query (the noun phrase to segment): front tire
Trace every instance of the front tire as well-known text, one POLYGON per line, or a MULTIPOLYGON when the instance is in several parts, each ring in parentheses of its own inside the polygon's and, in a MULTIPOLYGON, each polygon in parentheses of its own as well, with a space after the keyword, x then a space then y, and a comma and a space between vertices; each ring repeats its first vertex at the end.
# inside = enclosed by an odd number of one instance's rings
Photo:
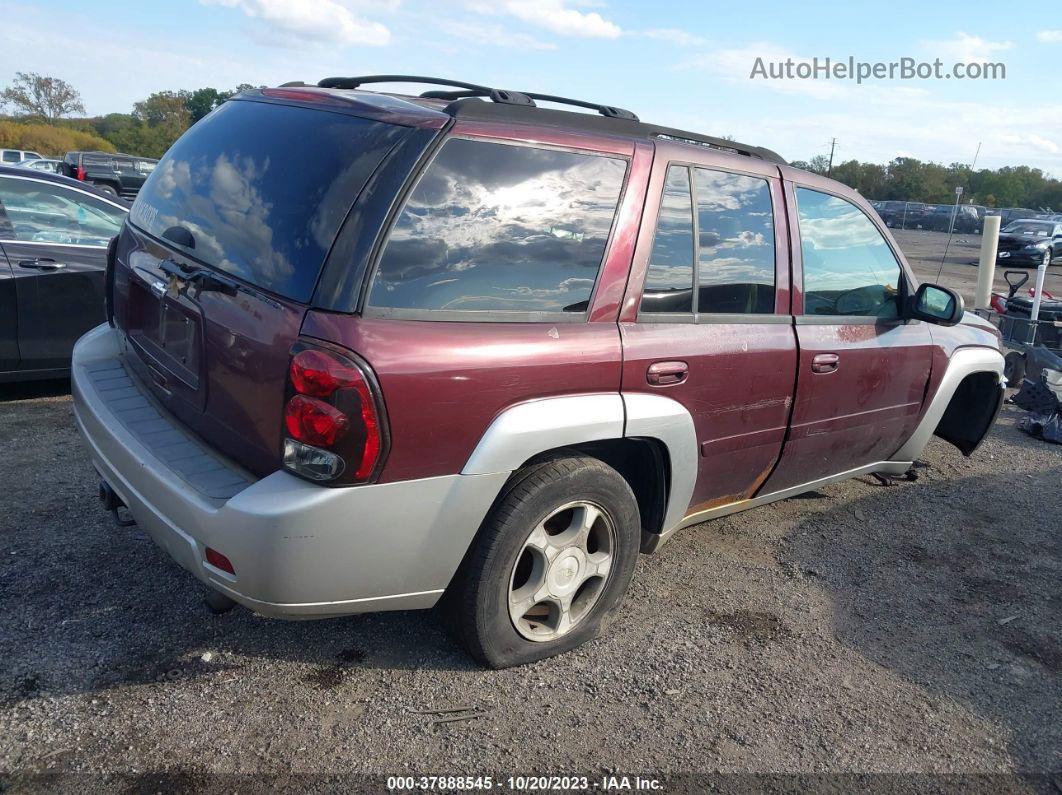
POLYGON ((456 634, 474 658, 495 669, 534 662, 575 648, 598 635, 603 619, 618 607, 633 575, 640 547, 640 521, 637 501, 627 482, 613 469, 597 459, 574 455, 527 466, 516 474, 490 514, 446 596, 456 634))
POLYGON ((1010 351, 1005 355, 1004 376, 1007 380, 1007 385, 1012 388, 1021 389, 1026 370, 1026 362, 1024 354, 1018 351, 1010 351))

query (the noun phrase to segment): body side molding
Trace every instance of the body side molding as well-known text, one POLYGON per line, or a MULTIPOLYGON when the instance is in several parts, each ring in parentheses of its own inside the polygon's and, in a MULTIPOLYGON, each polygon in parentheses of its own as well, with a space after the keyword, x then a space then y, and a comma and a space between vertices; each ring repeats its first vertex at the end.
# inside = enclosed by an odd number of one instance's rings
POLYGON ((703 522, 747 510, 814 490, 820 487, 866 474, 877 473, 900 475, 912 467, 912 461, 880 461, 775 492, 761 495, 748 499, 740 500, 686 516, 675 526, 656 537, 655 543, 643 551, 655 552, 679 530, 703 522))
POLYGON ((485 474, 515 470, 536 454, 559 447, 593 441, 622 438, 624 425, 624 403, 618 392, 545 398, 515 405, 505 410, 494 419, 480 440, 462 470, 462 475, 485 474))
POLYGON ((689 411, 681 404, 673 399, 660 395, 624 392, 622 397, 626 410, 626 425, 625 436, 653 438, 663 443, 669 453, 670 473, 668 494, 662 532, 666 533, 677 527, 682 520, 691 502, 698 472, 698 447, 695 427, 689 411))
POLYGON ((969 375, 982 372, 992 372, 1002 379, 1004 364, 1003 355, 997 349, 979 346, 959 348, 951 356, 945 373, 921 421, 911 436, 892 457, 895 460, 914 461, 920 456, 933 434, 960 383, 969 375))

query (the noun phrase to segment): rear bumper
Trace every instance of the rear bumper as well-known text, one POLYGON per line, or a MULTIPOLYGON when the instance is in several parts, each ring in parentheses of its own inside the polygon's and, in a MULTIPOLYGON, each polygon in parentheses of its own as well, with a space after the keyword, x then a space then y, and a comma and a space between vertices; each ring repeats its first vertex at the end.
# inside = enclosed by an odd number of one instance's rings
POLYGON ((123 500, 140 527, 179 564, 207 584, 259 613, 281 617, 323 617, 371 611, 431 607, 447 586, 491 504, 510 473, 457 475, 359 487, 331 488, 318 486, 279 470, 259 480, 219 456, 156 403, 124 369, 118 333, 102 325, 85 335, 74 349, 71 380, 77 422, 98 473, 123 500), (235 576, 215 568, 204 560, 208 545, 231 560, 235 576))

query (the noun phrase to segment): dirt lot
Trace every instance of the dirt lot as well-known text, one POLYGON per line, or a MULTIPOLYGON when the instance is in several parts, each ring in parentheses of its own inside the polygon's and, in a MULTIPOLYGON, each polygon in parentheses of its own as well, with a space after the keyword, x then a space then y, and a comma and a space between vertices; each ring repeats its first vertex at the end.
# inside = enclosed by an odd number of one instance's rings
MULTIPOLYGON (((953 235, 949 246, 947 234, 933 231, 893 229, 892 233, 901 246, 909 262, 915 270, 920 280, 939 283, 957 290, 964 298, 968 309, 973 309, 978 275, 977 263, 980 255, 981 235, 953 235)), ((1049 269, 1045 281, 1045 289, 1052 292, 1057 296, 1062 296, 1062 268, 1056 265, 1049 269)), ((996 269, 993 292, 1007 293, 1007 286, 1004 276, 1005 267, 996 269)), ((1029 274, 1029 281, 1022 289, 1022 293, 1035 284, 1036 268, 1011 268, 1029 274)))
MULTIPOLYGON (((10 389, 0 399, 0 535, 0 789, 175 791, 213 785, 229 790, 271 785, 325 789, 336 783, 321 774, 578 774, 687 772, 809 774, 819 790, 886 785, 916 791, 971 788, 978 782, 938 774, 1058 774, 1062 769, 1062 492, 1062 448, 1031 440, 1013 428, 1018 412, 1008 407, 987 443, 970 461, 940 442, 931 444, 918 482, 883 487, 868 477, 684 531, 654 557, 644 557, 621 614, 602 638, 576 653, 502 673, 480 670, 439 630, 431 613, 391 614, 292 624, 260 618, 242 609, 212 617, 201 604, 202 589, 135 528, 116 528, 97 506, 93 473, 73 426, 69 396, 61 384, 10 389), (434 711, 473 706, 477 718, 441 724, 434 711), (851 781, 836 774, 913 774, 851 781)), ((1062 789, 1062 777, 980 779, 982 791, 1062 789)), ((714 778, 719 787, 765 786, 765 780, 714 778)), ((383 790, 383 782, 352 777, 343 787, 383 790)), ((914 251, 935 233, 900 233, 914 251)), ((794 788, 795 779, 774 779, 775 791, 794 788)))

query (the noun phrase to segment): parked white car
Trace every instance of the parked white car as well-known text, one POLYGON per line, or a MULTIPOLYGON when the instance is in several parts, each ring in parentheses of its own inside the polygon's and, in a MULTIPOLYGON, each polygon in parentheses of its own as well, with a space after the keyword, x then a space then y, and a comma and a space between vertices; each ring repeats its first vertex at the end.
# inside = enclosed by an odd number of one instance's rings
POLYGON ((34 151, 14 149, 0 149, 0 164, 5 165, 17 165, 28 159, 43 159, 41 154, 34 151))
POLYGON ((17 164, 18 166, 32 169, 38 171, 42 171, 50 173, 61 173, 60 169, 62 161, 56 159, 38 158, 30 158, 22 161, 17 164))

